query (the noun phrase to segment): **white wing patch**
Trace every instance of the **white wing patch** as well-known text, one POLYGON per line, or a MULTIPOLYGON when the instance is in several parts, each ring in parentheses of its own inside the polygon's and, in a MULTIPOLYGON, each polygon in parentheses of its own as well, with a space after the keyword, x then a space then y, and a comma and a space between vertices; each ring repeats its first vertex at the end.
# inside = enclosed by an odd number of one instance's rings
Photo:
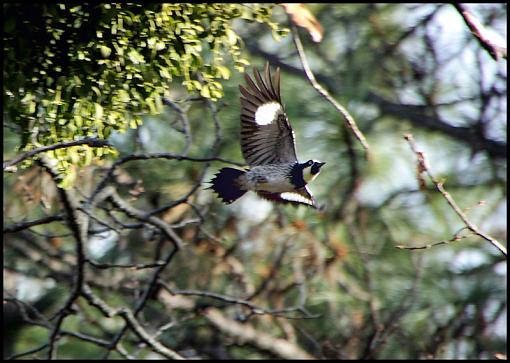
POLYGON ((272 102, 259 106, 255 114, 255 121, 257 124, 262 126, 271 124, 277 117, 277 115, 283 111, 281 105, 276 102, 272 102))
POLYGON ((312 205, 314 204, 313 201, 308 198, 305 197, 300 194, 292 192, 285 192, 280 194, 281 198, 288 201, 302 203, 312 205))

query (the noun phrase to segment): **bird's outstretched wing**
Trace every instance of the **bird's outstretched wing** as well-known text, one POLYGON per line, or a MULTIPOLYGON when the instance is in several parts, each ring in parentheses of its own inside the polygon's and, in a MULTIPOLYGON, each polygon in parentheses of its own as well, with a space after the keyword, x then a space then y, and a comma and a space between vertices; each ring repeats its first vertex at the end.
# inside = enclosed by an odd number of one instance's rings
POLYGON ((241 147, 244 158, 250 166, 264 165, 268 164, 297 162, 294 134, 284 110, 280 95, 280 71, 278 67, 273 78, 271 76, 268 63, 266 63, 263 80, 258 70, 254 69, 255 82, 245 73, 247 87, 239 86, 242 95, 241 99, 241 147))
POLYGON ((291 192, 278 193, 274 193, 262 191, 257 191, 257 194, 263 198, 271 201, 276 202, 288 204, 294 204, 296 205, 301 204, 311 206, 318 209, 315 199, 308 188, 308 185, 291 192))

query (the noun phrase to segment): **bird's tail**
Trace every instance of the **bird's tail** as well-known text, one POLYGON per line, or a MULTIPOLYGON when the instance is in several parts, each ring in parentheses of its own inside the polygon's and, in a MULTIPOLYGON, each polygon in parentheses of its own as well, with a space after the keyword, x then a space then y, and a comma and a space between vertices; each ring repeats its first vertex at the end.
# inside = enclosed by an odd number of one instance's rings
POLYGON ((229 204, 233 202, 239 198, 246 193, 246 190, 242 190, 238 185, 237 180, 239 176, 243 175, 246 172, 241 170, 225 167, 220 170, 210 182, 213 185, 208 189, 213 189, 223 201, 225 203, 229 204))

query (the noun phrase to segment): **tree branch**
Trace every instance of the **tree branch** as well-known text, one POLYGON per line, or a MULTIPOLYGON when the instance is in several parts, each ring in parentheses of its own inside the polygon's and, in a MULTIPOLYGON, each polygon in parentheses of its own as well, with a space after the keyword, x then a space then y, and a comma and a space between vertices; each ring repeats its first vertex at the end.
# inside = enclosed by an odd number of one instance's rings
MULTIPOLYGON (((58 338, 63 321, 72 311, 72 306, 79 297, 81 293, 85 277, 84 278, 85 271, 84 267, 86 259, 84 247, 87 239, 88 229, 88 218, 78 215, 76 201, 71 191, 60 188, 57 188, 65 213, 66 221, 68 226, 71 231, 76 243, 75 247, 76 257, 76 272, 74 276, 74 284, 72 292, 63 306, 54 316, 57 320, 51 333, 49 340, 48 359, 56 359, 56 354, 55 343, 58 338)), ((39 162, 45 169, 56 183, 58 178, 57 174, 52 168, 44 155, 39 162)))
POLYGON ((3 168, 4 170, 29 158, 37 154, 58 149, 81 145, 87 145, 93 147, 100 147, 109 146, 109 141, 96 138, 88 138, 86 139, 78 140, 57 144, 41 147, 31 150, 26 153, 21 155, 14 159, 3 163, 3 168))
POLYGON ((424 153, 419 151, 412 135, 408 134, 403 137, 408 141, 411 148, 418 158, 419 170, 426 172, 438 191, 441 193, 448 203, 470 231, 492 244, 495 247, 506 257, 507 255, 507 249, 498 241, 494 238, 480 231, 479 228, 470 221, 448 192, 445 189, 442 182, 438 181, 432 174, 426 165, 424 153))
POLYGON ((135 317, 132 311, 125 308, 120 310, 118 314, 123 317, 126 322, 141 340, 151 347, 154 351, 162 355, 167 358, 171 359, 180 360, 184 360, 184 358, 176 352, 166 347, 160 343, 149 334, 147 332, 141 325, 135 317))
POLYGON ((429 116, 425 114, 426 107, 421 105, 408 105, 391 102, 372 92, 370 92, 367 99, 379 106, 382 112, 400 118, 404 118, 411 122, 414 126, 444 133, 451 137, 464 143, 476 150, 485 150, 490 156, 498 158, 507 158, 507 143, 489 139, 479 133, 472 127, 463 127, 453 126, 436 117, 429 116))
POLYGON ((313 357, 299 347, 286 340, 274 337, 262 331, 258 330, 247 324, 243 324, 227 318, 223 314, 219 309, 209 308, 204 313, 204 317, 219 330, 235 339, 241 343, 248 343, 262 350, 270 352, 283 359, 313 359, 313 357))
POLYGON ((502 58, 507 59, 507 48, 494 43, 487 31, 483 26, 468 10, 463 4, 456 4, 452 4, 462 17, 467 26, 483 48, 488 52, 493 59, 497 61, 502 58))
MULTIPOLYGON (((89 303, 91 305, 95 307, 103 313, 107 318, 111 318, 115 316, 121 316, 126 323, 125 327, 122 331, 124 332, 127 327, 131 328, 139 338, 156 352, 170 359, 182 360, 184 358, 176 352, 165 346, 160 343, 145 330, 138 321, 135 316, 136 312, 134 313, 129 309, 126 308, 114 309, 107 305, 104 301, 97 297, 87 285, 84 285, 83 294, 89 303)), ((109 349, 111 348, 111 343, 101 344, 109 349)), ((117 344, 118 340, 114 343, 117 344)))
POLYGON ((4 234, 13 233, 19 232, 19 231, 30 228, 34 226, 51 223, 51 222, 64 220, 64 217, 60 215, 53 215, 55 216, 50 216, 41 218, 36 220, 25 222, 21 222, 5 227, 3 231, 4 234))
MULTIPOLYGON (((263 315, 265 314, 280 317, 284 317, 288 319, 310 319, 317 318, 317 315, 312 315, 305 309, 301 306, 282 308, 284 309, 269 309, 258 306, 247 300, 241 299, 208 291, 188 290, 177 290, 173 289, 163 281, 159 280, 159 284, 171 295, 196 296, 206 297, 230 304, 240 305, 250 309, 252 315, 263 315), (296 311, 302 314, 302 317, 297 317, 294 315, 285 315, 296 311)), ((159 298, 165 299, 166 297, 160 293, 159 298)))
POLYGON ((113 187, 107 187, 104 191, 105 198, 109 198, 118 208, 128 215, 143 222, 150 224, 160 229, 162 232, 175 246, 178 249, 182 248, 183 244, 181 239, 170 227, 167 223, 157 217, 148 215, 144 212, 137 209, 131 206, 121 198, 113 187))
POLYGON ((399 245, 395 246, 396 248, 401 249, 413 250, 428 249, 439 245, 443 245, 448 244, 452 242, 458 241, 465 238, 469 237, 469 235, 464 235, 460 234, 468 227, 463 227, 456 233, 454 235, 451 239, 447 240, 443 240, 438 242, 432 243, 426 245, 420 246, 409 246, 399 245))
POLYGON ((329 94, 317 81, 309 66, 296 26, 292 22, 291 24, 293 38, 300 60, 308 80, 316 91, 329 102, 334 106, 337 111, 342 115, 347 126, 353 132, 355 136, 361 144, 365 151, 365 158, 368 160, 369 146, 363 134, 358 128, 356 123, 350 113, 329 94))

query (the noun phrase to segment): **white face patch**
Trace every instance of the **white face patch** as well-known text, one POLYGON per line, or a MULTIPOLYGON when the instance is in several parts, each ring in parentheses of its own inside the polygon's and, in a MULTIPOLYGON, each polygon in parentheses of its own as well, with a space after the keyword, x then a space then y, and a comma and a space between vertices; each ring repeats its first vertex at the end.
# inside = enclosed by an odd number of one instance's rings
MULTIPOLYGON (((320 169, 318 173, 314 174, 311 173, 311 170, 312 166, 310 166, 303 169, 303 179, 304 179, 306 183, 308 183, 312 181, 319 175, 320 171, 320 169)), ((319 161, 315 160, 311 160, 315 163, 319 163, 319 161)))
POLYGON ((261 126, 271 124, 276 118, 278 114, 282 112, 282 108, 280 104, 276 102, 270 102, 272 103, 267 103, 263 105, 258 108, 255 114, 255 120, 257 124, 261 126))
POLYGON ((308 183, 312 181, 317 177, 319 173, 315 174, 311 174, 311 167, 308 167, 303 170, 303 179, 304 179, 306 183, 308 183))

